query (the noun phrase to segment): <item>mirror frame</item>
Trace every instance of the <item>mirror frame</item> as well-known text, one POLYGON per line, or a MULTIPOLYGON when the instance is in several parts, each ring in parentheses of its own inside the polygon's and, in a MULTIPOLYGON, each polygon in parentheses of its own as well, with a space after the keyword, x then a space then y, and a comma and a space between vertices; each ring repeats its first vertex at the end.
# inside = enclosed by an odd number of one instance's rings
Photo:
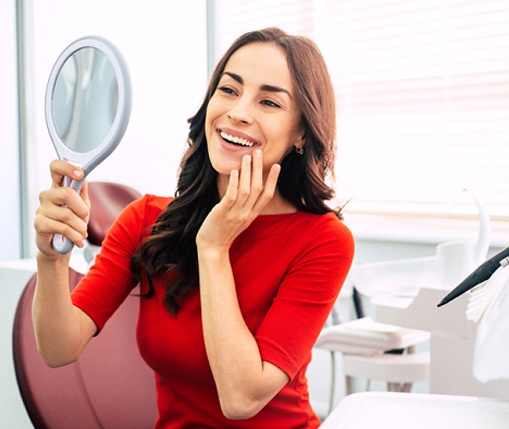
POLYGON ((117 147, 125 132, 130 118, 132 103, 132 96, 131 83, 127 65, 120 51, 110 42, 101 36, 92 35, 80 38, 72 43, 60 54, 51 71, 46 89, 45 106, 47 128, 58 155, 62 159, 80 165, 85 173, 85 177, 117 147), (118 105, 114 120, 109 131, 103 140, 96 148, 86 152, 77 152, 68 148, 62 140, 56 128, 53 113, 53 101, 56 84, 62 68, 68 59, 76 52, 85 48, 94 48, 102 52, 112 64, 118 84, 118 105))

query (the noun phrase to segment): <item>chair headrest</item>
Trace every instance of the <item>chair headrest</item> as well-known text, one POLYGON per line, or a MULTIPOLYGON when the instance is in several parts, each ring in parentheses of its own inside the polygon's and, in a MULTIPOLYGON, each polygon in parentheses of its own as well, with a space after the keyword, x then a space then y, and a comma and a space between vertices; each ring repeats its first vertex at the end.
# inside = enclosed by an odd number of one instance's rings
POLYGON ((90 218, 88 228, 88 240, 92 245, 100 246, 105 237, 108 230, 124 208, 133 201, 141 197, 141 194, 129 186, 108 182, 89 182, 88 184, 90 203, 91 201, 90 218))

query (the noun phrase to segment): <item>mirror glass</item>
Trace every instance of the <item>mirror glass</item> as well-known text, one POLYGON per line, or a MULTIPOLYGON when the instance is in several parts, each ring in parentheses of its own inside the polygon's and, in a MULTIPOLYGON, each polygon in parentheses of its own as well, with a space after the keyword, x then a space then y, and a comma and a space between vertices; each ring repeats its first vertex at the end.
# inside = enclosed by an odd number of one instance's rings
POLYGON ((79 153, 85 153, 91 151, 105 139, 113 124, 118 108, 118 84, 113 66, 107 56, 101 51, 93 47, 85 47, 77 51, 65 61, 56 80, 53 94, 52 107, 52 114, 56 130, 63 143, 70 149, 79 153))

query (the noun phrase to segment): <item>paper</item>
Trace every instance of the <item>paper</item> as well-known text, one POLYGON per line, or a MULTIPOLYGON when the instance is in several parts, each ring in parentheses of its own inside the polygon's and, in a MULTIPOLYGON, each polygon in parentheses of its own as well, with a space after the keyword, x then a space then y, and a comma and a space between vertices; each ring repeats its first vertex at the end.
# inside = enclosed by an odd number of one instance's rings
POLYGON ((499 379, 509 379, 509 272, 509 268, 499 268, 488 281, 484 288, 493 288, 493 295, 490 300, 487 307, 478 324, 473 359, 473 374, 479 381, 484 382, 499 379))

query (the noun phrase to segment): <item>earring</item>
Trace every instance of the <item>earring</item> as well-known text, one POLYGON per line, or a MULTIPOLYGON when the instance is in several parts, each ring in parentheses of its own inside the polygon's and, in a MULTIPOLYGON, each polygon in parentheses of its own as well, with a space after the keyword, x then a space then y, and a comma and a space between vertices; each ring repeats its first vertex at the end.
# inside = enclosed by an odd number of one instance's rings
POLYGON ((295 149, 296 152, 300 155, 304 154, 304 148, 303 146, 299 147, 296 146, 295 149))

